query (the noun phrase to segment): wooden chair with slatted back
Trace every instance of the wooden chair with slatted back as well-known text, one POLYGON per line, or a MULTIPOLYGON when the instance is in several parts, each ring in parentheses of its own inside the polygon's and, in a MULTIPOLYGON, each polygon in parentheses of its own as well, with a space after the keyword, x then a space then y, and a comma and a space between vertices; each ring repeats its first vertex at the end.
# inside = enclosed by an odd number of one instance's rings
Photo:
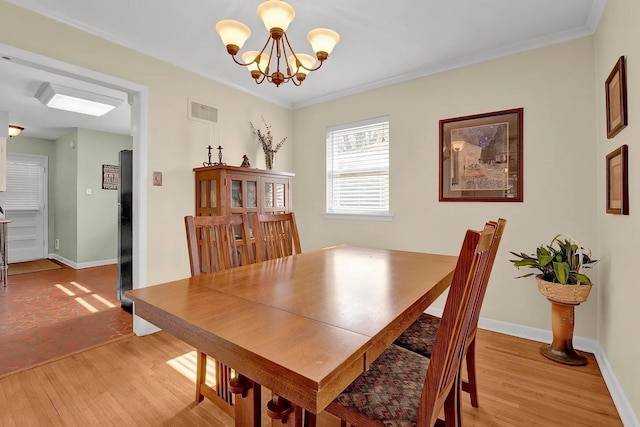
POLYGON ((362 374, 327 407, 326 411, 340 418, 343 426, 349 424, 360 427, 382 427, 386 425, 427 427, 435 424, 440 411, 444 407, 445 425, 457 426, 460 422, 459 398, 460 390, 459 374, 463 351, 477 296, 488 259, 490 246, 495 230, 491 227, 481 231, 467 231, 453 276, 440 327, 437 333, 432 359, 392 344, 372 363, 368 371, 362 374))
MULTIPOLYGON (((225 270, 254 262, 250 244, 248 221, 246 214, 240 215, 216 216, 186 216, 185 221, 188 249, 190 261, 192 278, 198 276, 202 273, 207 273, 225 270)), ((206 383, 207 355, 198 349, 197 360, 196 401, 201 402, 205 396, 215 403, 231 416, 235 416, 232 406, 232 394, 229 388, 229 381, 232 376, 232 369, 220 363, 215 360, 216 382, 216 390, 206 383)))
MULTIPOLYGON (((505 219, 500 218, 497 223, 493 221, 488 222, 485 227, 492 227, 496 229, 489 253, 489 258, 478 297, 476 315, 472 322, 472 326, 468 335, 465 351, 465 357, 467 369, 467 381, 463 381, 462 386, 463 390, 469 393, 472 406, 477 408, 479 405, 478 400, 475 358, 476 336, 480 310, 488 284, 489 279, 506 223, 505 219)), ((424 313, 393 343, 430 358, 432 354, 436 334, 441 320, 439 317, 424 313)))
POLYGON ((280 214, 257 214, 252 217, 256 251, 256 261, 259 262, 288 256, 301 253, 301 246, 294 212, 280 214))

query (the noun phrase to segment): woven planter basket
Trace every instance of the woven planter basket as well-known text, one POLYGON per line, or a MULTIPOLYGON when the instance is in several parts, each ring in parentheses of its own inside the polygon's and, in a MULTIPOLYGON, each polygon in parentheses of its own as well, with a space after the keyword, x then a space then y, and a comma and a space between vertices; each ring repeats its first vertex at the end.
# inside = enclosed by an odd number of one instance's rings
POLYGON ((592 286, 591 284, 565 285, 558 283, 554 283, 545 281, 536 276, 536 280, 538 284, 538 289, 541 294, 551 301, 563 304, 576 305, 586 301, 589 295, 592 286))

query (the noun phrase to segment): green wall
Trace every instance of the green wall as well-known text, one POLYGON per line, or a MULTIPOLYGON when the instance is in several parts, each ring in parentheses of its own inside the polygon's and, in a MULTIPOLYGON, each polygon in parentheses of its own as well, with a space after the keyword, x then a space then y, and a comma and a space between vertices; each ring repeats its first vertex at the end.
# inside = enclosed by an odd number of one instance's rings
POLYGON ((132 148, 132 138, 128 136, 84 129, 74 129, 55 141, 21 136, 9 139, 7 147, 7 152, 26 154, 44 155, 49 158, 48 175, 49 206, 48 219, 48 251, 76 264, 81 267, 85 264, 109 262, 117 259, 117 190, 102 190, 102 164, 117 165, 119 151, 132 148), (55 249, 55 238, 60 240, 59 250, 55 249), (86 189, 91 189, 91 195, 86 194, 86 189))
POLYGON ((55 251, 57 255, 67 260, 73 261, 77 260, 77 180, 77 172, 76 167, 78 159, 78 154, 76 149, 79 130, 75 129, 55 141, 56 158, 55 191, 54 231, 55 239, 59 239, 59 249, 55 251))
POLYGON ((102 190, 102 165, 118 165, 118 155, 121 150, 132 150, 132 137, 83 129, 79 129, 77 143, 77 260, 80 264, 89 262, 113 260, 117 258, 117 223, 118 207, 117 202, 118 190, 102 190), (91 195, 86 194, 87 189, 91 189, 91 195))

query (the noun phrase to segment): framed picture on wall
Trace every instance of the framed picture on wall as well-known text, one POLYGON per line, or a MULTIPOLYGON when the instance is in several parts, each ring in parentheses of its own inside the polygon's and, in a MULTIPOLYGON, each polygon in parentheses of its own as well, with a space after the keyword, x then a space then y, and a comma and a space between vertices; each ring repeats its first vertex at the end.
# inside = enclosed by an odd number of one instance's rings
POLYGON ((440 120, 439 171, 439 201, 523 202, 523 108, 513 109, 440 120))
POLYGON ((628 150, 627 145, 623 145, 606 156, 606 213, 628 215, 629 213, 628 190, 628 177, 627 166, 628 150))
POLYGON ((627 112, 627 106, 625 61, 624 56, 621 56, 609 75, 605 83, 606 107, 606 116, 607 138, 612 138, 626 126, 628 121, 627 112))
POLYGON ((119 183, 119 166, 115 165, 110 165, 102 164, 102 189, 107 190, 117 190, 119 183))

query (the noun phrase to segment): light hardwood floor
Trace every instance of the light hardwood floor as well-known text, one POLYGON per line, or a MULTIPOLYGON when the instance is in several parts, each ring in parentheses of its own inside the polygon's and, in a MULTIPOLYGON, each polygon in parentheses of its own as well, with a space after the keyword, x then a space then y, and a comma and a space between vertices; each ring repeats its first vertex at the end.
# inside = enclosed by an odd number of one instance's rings
MULTIPOLYGON (((149 336, 126 338, 0 379, 0 426, 209 426, 233 425, 233 420, 207 400, 199 404, 194 403, 195 355, 192 348, 163 332, 149 336)), ((463 421, 465 426, 618 426, 622 425, 593 356, 589 355, 589 364, 584 367, 569 367, 546 360, 538 353, 539 343, 479 330, 477 355, 480 409, 472 409, 465 395, 463 403, 463 421)), ((337 420, 325 414, 318 419, 319 427, 339 427, 337 420)), ((267 417, 262 425, 270 425, 267 417)))

